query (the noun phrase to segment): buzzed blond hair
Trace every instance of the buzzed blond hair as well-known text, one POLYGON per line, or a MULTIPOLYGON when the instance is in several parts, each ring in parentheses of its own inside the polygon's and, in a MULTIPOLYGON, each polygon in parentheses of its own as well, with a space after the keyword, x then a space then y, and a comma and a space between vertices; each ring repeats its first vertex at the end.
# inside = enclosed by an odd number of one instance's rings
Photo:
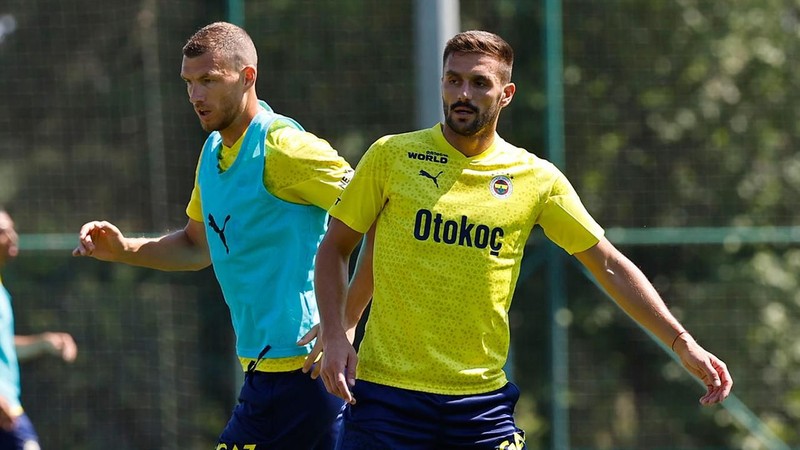
POLYGON ((257 67, 257 53, 254 43, 246 31, 237 25, 225 22, 215 22, 200 29, 187 41, 182 50, 184 57, 193 58, 211 52, 228 60, 238 70, 246 66, 257 67))

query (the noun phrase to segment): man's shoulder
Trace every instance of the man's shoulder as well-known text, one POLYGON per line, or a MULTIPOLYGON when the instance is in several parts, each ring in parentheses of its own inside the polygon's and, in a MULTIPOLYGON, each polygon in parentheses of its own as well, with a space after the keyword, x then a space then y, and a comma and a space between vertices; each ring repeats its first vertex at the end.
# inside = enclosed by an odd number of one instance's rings
POLYGON ((530 167, 538 170, 553 171, 558 172, 558 168, 550 161, 525 148, 520 147, 510 143, 500 138, 498 143, 499 157, 515 160, 530 167))
POLYGON ((298 156, 308 152, 314 153, 322 148, 327 152, 333 151, 329 144, 323 139, 310 132, 305 130, 292 120, 287 118, 280 117, 275 119, 269 128, 265 137, 265 143, 269 150, 268 154, 274 152, 291 156, 298 156))
POLYGON ((267 135, 286 136, 295 136, 307 134, 312 134, 304 130, 295 120, 288 117, 278 115, 269 125, 267 132, 267 135))
POLYGON ((375 141, 372 146, 373 151, 379 149, 382 151, 393 153, 398 153, 402 150, 407 150, 419 147, 431 147, 435 146, 430 130, 416 130, 402 133, 384 135, 375 141))
POLYGON ((418 130, 408 131, 404 132, 389 134, 383 136, 379 138, 377 142, 403 142, 419 140, 431 140, 431 129, 420 129, 418 130))

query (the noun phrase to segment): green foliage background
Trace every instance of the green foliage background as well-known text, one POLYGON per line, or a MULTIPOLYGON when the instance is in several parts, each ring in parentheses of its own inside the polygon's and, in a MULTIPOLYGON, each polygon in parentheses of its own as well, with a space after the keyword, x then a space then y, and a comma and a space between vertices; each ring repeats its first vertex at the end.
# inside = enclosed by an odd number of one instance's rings
MULTIPOLYGON (((800 3, 782 0, 691 1, 563 0, 566 172, 594 216, 606 228, 796 226, 800 180, 798 138, 800 3)), ((154 233, 181 227, 203 134, 188 104, 179 76, 181 45, 197 27, 225 17, 225 3, 194 0, 123 2, 6 0, 0 14, 14 17, 14 31, 0 34, 0 203, 7 204, 23 234, 75 233, 87 219, 109 219, 131 233, 154 233)), ((43 448, 84 449, 207 448, 221 429, 234 402, 238 382, 227 312, 211 272, 165 273, 71 258, 66 251, 26 251, 3 272, 3 281, 14 297, 18 332, 58 329, 73 332, 80 346, 80 359, 72 366, 44 359, 23 365, 23 402, 42 436, 43 448)), ((329 141, 354 165, 373 139, 414 128, 413 2, 402 0, 255 0, 246 2, 246 25, 260 50, 259 92, 273 107, 329 141)), ((744 244, 731 239, 722 244, 623 245, 623 250, 641 266, 696 338, 726 361, 735 377, 735 394, 788 445, 800 447, 800 335, 793 326, 800 314, 797 276, 800 254, 793 243, 744 244)), ((722 407, 702 408, 696 402, 703 391, 574 266, 568 273, 569 311, 561 317, 570 325, 570 439, 574 449, 768 449, 722 407)), ((544 157, 543 3, 526 0, 460 0, 462 29, 481 28, 500 33, 515 47, 517 96, 501 118, 501 136, 544 157)), ((543 271, 534 269, 521 278, 512 310, 513 356, 509 372, 524 392, 517 413, 531 449, 548 448, 551 436, 548 315, 543 271)), ((527 251, 531 258, 541 250, 536 244, 527 251)))

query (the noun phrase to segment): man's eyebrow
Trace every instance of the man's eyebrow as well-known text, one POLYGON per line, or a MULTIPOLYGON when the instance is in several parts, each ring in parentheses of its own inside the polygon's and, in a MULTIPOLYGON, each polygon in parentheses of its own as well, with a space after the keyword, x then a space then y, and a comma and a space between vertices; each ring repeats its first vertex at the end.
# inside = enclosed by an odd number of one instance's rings
POLYGON ((484 74, 463 74, 463 73, 451 70, 444 71, 444 76, 456 76, 478 81, 491 80, 491 76, 484 74))

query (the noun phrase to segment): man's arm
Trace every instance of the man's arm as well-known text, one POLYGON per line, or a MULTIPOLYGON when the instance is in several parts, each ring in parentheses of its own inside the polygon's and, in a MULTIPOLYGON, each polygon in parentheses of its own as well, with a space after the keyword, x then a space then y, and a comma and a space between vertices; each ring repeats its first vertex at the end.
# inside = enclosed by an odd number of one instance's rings
POLYGON ((210 265, 211 261, 206 239, 204 223, 189 219, 184 229, 156 238, 128 238, 113 224, 103 221, 95 221, 84 224, 79 233, 79 244, 71 253, 75 256, 89 256, 105 261, 117 262, 167 271, 200 270, 210 265))
POLYGON ((18 359, 21 361, 36 358, 43 355, 53 355, 58 356, 66 362, 70 362, 74 361, 77 355, 77 347, 71 335, 67 333, 59 332, 44 332, 44 333, 32 335, 16 335, 14 341, 18 359))
MULTIPOLYGON (((362 312, 372 295, 353 301, 353 305, 346 305, 350 301, 348 283, 349 257, 363 235, 352 229, 336 218, 332 218, 329 228, 317 252, 315 275, 315 287, 320 316, 320 338, 324 352, 321 364, 320 374, 328 391, 352 404, 356 402, 352 396, 349 388, 354 385, 357 362, 357 355, 345 327, 356 326, 349 323, 345 326, 345 310, 356 311, 361 303, 362 312)), ((352 288, 364 293, 364 284, 352 288)), ((370 267, 372 253, 370 248, 370 267)), ((370 279, 372 270, 369 270, 370 279)))
POLYGON ((638 323, 656 336, 662 343, 671 348, 677 353, 684 367, 693 375, 704 382, 708 391, 699 401, 704 405, 711 405, 722 401, 729 395, 733 382, 725 363, 699 345, 671 313, 651 283, 637 267, 605 238, 601 238, 599 243, 586 251, 575 254, 576 258, 585 266, 622 309, 638 323))
POLYGON ((373 270, 373 253, 375 226, 374 224, 364 236, 357 259, 354 274, 349 283, 348 294, 344 312, 343 323, 348 334, 352 342, 356 328, 367 306, 372 298, 374 285, 373 270))
MULTIPOLYGON (((373 274, 373 251, 375 227, 374 225, 363 238, 356 264, 354 274, 350 279, 344 311, 343 320, 344 329, 350 343, 354 342, 356 329, 364 311, 372 298, 374 285, 373 274)), ((315 379, 319 376, 320 364, 314 364, 322 352, 322 339, 317 339, 303 366, 304 373, 311 371, 311 377, 315 379)), ((298 341, 298 345, 306 345, 318 337, 319 333, 319 325, 316 325, 298 341)))

